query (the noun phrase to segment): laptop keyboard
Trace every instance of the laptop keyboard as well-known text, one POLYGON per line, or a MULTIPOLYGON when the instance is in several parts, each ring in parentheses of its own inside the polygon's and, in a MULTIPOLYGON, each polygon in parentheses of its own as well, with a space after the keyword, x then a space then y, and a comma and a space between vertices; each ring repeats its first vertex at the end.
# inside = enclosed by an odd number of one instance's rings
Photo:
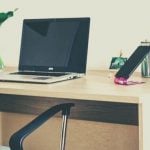
POLYGON ((56 73, 52 72, 13 72, 15 73, 10 73, 12 74, 25 75, 30 75, 43 76, 53 76, 57 77, 66 75, 69 73, 58 73, 54 72, 56 73))

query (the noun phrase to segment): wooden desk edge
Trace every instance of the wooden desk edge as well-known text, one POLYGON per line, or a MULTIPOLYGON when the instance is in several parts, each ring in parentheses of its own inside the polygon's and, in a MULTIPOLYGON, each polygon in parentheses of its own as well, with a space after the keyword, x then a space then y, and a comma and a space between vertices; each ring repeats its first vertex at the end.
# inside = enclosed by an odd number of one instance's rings
POLYGON ((79 99, 81 100, 73 99, 60 98, 52 97, 48 97, 30 96, 16 95, 0 94, 0 111, 9 112, 21 113, 32 114, 38 114, 44 111, 50 107, 57 104, 70 102, 75 104, 75 107, 72 109, 71 114, 71 118, 74 119, 85 120, 94 121, 98 121, 112 123, 122 124, 133 125, 137 125, 139 124, 138 117, 138 104, 130 103, 111 102, 91 100, 85 100, 79 99))

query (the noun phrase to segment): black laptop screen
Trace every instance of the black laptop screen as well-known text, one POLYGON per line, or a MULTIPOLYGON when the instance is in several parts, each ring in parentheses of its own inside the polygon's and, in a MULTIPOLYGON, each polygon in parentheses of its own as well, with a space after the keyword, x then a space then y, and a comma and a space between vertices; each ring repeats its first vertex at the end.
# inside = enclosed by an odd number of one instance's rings
POLYGON ((88 44, 89 26, 89 18, 66 18, 62 19, 28 19, 24 20, 23 27, 20 58, 19 65, 19 70, 37 71, 41 71, 70 72, 76 72, 85 73, 86 69, 86 64, 88 44))

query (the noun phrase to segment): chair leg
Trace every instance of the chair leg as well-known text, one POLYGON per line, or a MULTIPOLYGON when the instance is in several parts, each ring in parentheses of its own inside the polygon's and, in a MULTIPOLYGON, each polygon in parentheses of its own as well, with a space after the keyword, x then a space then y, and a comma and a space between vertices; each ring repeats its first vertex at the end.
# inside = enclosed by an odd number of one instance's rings
POLYGON ((65 150, 66 139, 67 125, 68 119, 68 115, 66 114, 63 115, 62 126, 62 130, 61 137, 60 146, 60 150, 65 150))

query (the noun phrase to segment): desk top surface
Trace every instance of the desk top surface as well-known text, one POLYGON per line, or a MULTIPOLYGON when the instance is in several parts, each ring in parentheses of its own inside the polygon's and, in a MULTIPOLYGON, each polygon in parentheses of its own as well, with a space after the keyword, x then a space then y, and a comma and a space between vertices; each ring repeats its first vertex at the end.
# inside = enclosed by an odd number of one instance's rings
POLYGON ((4 82, 0 82, 0 93, 3 94, 25 95, 34 96, 50 97, 76 99, 90 100, 105 101, 125 102, 130 103, 139 103, 141 97, 146 95, 150 96, 150 78, 142 78, 138 75, 134 75, 131 80, 140 81, 144 81, 147 83, 142 84, 127 86, 115 85, 113 82, 113 74, 111 77, 109 71, 101 71, 91 70, 93 71, 88 71, 85 77, 72 80, 65 81, 51 84, 38 84, 24 83, 4 82))

